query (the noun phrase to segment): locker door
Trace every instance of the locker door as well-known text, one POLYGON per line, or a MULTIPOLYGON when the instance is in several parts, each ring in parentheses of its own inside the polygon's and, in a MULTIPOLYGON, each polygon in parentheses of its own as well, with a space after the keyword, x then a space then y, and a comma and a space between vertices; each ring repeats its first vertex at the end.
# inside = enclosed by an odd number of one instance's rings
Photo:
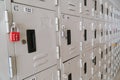
POLYGON ((40 72, 33 76, 26 79, 23 80, 58 80, 58 76, 57 73, 58 75, 57 70, 57 66, 54 66, 50 68, 45 70, 45 71, 40 72))
POLYGON ((62 72, 61 77, 62 77, 61 80, 79 80, 80 78, 80 69, 79 56, 66 62, 62 64, 62 71, 61 74, 62 72))
POLYGON ((80 76, 81 80, 88 80, 92 77, 93 73, 92 75, 93 72, 92 65, 91 53, 92 55, 92 50, 85 52, 84 53, 80 58, 80 66, 81 64, 80 69, 80 76))
POLYGON ((77 17, 66 15, 61 15, 61 19, 60 32, 60 36, 61 34, 60 39, 60 45, 61 49, 60 47, 61 55, 60 53, 63 62, 78 55, 79 55, 79 39, 78 39, 80 35, 79 33, 79 29, 80 21, 79 17, 77 17))
POLYGON ((56 64, 56 59, 57 61, 56 54, 56 34, 55 13, 53 11, 49 11, 42 9, 32 7, 18 4, 13 3, 12 6, 13 16, 13 20, 16 24, 16 27, 18 27, 20 31, 21 35, 21 37, 20 41, 15 43, 15 50, 16 60, 17 68, 18 80, 20 80, 27 77, 31 75, 47 68, 56 64), (27 9, 24 11, 25 7, 27 9), (17 8, 14 7, 18 6, 17 7, 17 8))
POLYGON ((11 0, 16 3, 20 3, 33 6, 38 7, 45 8, 46 9, 55 10, 57 8, 55 8, 57 4, 57 0, 11 0))
POLYGON ((83 21, 83 29, 82 34, 83 32, 82 37, 82 41, 81 39, 82 45, 82 50, 84 51, 88 51, 86 50, 92 49, 93 45, 92 41, 93 39, 93 35, 92 28, 93 30, 93 25, 92 21, 91 21, 88 19, 84 18, 83 21))
POLYGON ((79 12, 80 14, 80 0, 60 0, 60 8, 61 6, 60 10, 61 8, 61 13, 64 13, 73 15, 80 16, 79 12))

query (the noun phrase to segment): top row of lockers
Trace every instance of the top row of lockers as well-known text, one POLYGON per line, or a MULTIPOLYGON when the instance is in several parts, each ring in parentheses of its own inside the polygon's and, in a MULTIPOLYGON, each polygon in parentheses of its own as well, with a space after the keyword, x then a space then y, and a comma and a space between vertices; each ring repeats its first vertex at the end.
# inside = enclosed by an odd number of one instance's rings
POLYGON ((12 2, 19 3, 32 6, 41 8, 50 10, 55 11, 61 10, 60 11, 61 13, 68 14, 76 16, 78 16, 82 15, 96 18, 116 19, 120 19, 120 11, 115 7, 113 5, 109 0, 12 0, 12 2))

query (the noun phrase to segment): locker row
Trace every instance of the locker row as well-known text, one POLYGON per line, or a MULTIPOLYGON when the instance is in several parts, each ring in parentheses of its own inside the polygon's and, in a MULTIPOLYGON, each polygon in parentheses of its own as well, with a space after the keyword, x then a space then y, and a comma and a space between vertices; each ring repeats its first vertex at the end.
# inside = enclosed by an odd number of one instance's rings
POLYGON ((0 50, 0 55, 3 57, 0 57, 0 64, 3 67, 0 67, 0 80, 58 80, 113 80, 116 74, 120 67, 119 51, 120 45, 120 30, 119 26, 120 22, 119 17, 120 13, 109 1, 105 0, 91 0, 93 1, 85 0, 41 0, 37 1, 23 0, 18 0, 6 1, 0 0, 0 40, 1 47, 5 48, 2 50, 0 50), (10 9, 6 6, 11 5, 10 9), (6 76, 1 76, 1 74, 4 75, 6 76), (20 38, 17 40, 18 36, 20 38), (5 62, 2 61, 5 60, 5 62), (12 41, 11 39, 12 36, 12 41))

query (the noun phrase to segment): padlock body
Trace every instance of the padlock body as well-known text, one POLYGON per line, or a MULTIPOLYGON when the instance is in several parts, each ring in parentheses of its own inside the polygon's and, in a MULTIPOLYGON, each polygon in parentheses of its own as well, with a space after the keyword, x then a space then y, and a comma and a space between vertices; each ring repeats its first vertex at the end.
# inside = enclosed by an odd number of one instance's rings
POLYGON ((20 32, 10 32, 10 41, 15 42, 20 41, 20 32))

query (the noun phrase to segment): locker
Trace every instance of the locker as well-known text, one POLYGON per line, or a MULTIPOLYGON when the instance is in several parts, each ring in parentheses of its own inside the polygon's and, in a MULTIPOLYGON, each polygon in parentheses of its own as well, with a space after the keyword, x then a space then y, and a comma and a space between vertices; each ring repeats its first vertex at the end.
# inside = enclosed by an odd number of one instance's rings
POLYGON ((79 80, 80 78, 80 65, 79 56, 76 57, 70 60, 63 63, 62 62, 61 76, 61 80, 79 80))
POLYGON ((92 0, 90 3, 91 6, 92 4, 91 11, 91 16, 95 17, 93 18, 98 18, 99 16, 99 1, 97 0, 92 0))
POLYGON ((105 44, 105 30, 104 26, 105 26, 104 22, 99 22, 98 25, 99 23, 100 35, 99 42, 103 44, 104 42, 105 44))
MULTIPOLYGON (((57 0, 36 0, 32 1, 30 0, 13 0, 13 2, 22 4, 29 5, 37 7, 44 8, 50 10, 54 10, 55 12, 56 8, 56 5, 58 5, 57 2, 58 4, 57 0)), ((32 10, 27 8, 24 8, 24 10, 28 10, 28 11, 32 12, 32 10)), ((15 6, 16 10, 18 7, 19 6, 15 6)))
POLYGON ((106 59, 105 53, 106 55, 105 51, 105 47, 104 49, 105 45, 101 45, 100 48, 100 54, 101 62, 99 63, 100 65, 104 64, 104 60, 106 59))
POLYGON ((97 73, 93 76, 91 76, 93 77, 88 80, 101 80, 98 73, 97 73))
POLYGON ((60 50, 61 54, 60 52, 62 62, 63 62, 72 58, 78 55, 79 55, 79 39, 78 38, 82 35, 80 34, 79 36, 80 28, 79 30, 80 26, 80 17, 76 17, 63 14, 61 16, 60 23, 61 21, 60 28, 60 50))
POLYGON ((103 1, 105 2, 104 6, 105 4, 105 19, 108 20, 109 10, 109 4, 107 0, 103 1))
POLYGON ((106 0, 99 0, 100 12, 100 17, 98 18, 104 19, 105 10, 105 6, 104 1, 106 0))
POLYGON ((99 27, 100 26, 97 21, 94 21, 93 19, 93 28, 92 33, 93 31, 92 35, 93 33, 93 39, 94 43, 93 41, 94 47, 98 47, 100 43, 99 39, 100 41, 100 35, 101 31, 99 27))
POLYGON ((82 80, 86 80, 90 79, 93 75, 94 69, 92 67, 92 58, 91 60, 92 49, 91 51, 85 52, 80 58, 80 72, 81 70, 80 74, 81 72, 80 79, 82 80))
POLYGON ((91 13, 92 9, 91 4, 90 5, 91 1, 87 0, 81 0, 81 4, 80 2, 81 6, 82 10, 81 8, 81 13, 83 16, 87 16, 87 17, 91 15, 92 11, 91 13))
MULTIPOLYGON (((94 74, 97 73, 98 73, 98 71, 100 63, 99 62, 101 61, 99 51, 99 47, 93 49, 92 58, 92 65, 94 69, 94 74)), ((102 64, 101 63, 101 65, 102 65, 102 64)))
POLYGON ((75 15, 76 16, 80 16, 80 0, 60 0, 60 9, 61 13, 66 14, 75 15))
POLYGON ((19 4, 14 3, 12 4, 13 22, 17 23, 16 24, 16 27, 20 27, 19 28, 21 35, 21 40, 19 42, 15 43, 15 52, 17 71, 18 77, 19 75, 18 80, 20 80, 27 77, 31 75, 47 68, 56 64, 57 64, 56 48, 57 44, 56 39, 56 25, 55 21, 56 17, 54 12, 32 7, 19 4), (33 10, 33 12, 30 12, 24 11, 24 8, 28 8, 33 10), (18 8, 17 10, 13 7, 18 6, 18 8), (27 67, 26 66, 26 65, 30 67, 29 68, 27 67), (38 15, 40 16, 37 16, 38 15))
POLYGON ((83 35, 81 36, 83 36, 81 40, 80 41, 80 45, 82 45, 82 51, 84 51, 82 52, 87 51, 93 48, 93 34, 92 36, 93 23, 89 20, 91 19, 83 18, 83 26, 82 33, 83 35))
POLYGON ((24 80, 49 80, 47 79, 52 80, 58 80, 59 78, 59 74, 57 70, 57 66, 54 66, 50 68, 36 74, 27 78, 23 79, 24 80))

